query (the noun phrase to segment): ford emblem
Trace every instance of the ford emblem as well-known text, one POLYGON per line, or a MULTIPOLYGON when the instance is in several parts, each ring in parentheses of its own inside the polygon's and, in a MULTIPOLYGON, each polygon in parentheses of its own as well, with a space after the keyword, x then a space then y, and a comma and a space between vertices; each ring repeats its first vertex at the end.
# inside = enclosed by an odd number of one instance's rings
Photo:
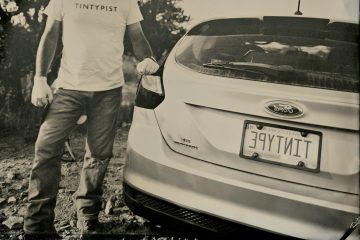
POLYGON ((272 101, 265 104, 265 107, 268 113, 273 114, 277 116, 281 116, 285 118, 296 118, 300 117, 304 115, 303 109, 299 106, 296 104, 290 102, 284 101, 272 101))

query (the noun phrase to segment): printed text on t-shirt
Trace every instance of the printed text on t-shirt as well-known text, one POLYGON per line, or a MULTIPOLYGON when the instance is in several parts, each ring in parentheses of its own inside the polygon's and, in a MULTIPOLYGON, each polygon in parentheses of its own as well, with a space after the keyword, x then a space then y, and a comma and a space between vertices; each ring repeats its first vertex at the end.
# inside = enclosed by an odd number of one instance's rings
POLYGON ((95 4, 91 4, 75 3, 77 9, 93 10, 100 11, 112 12, 116 12, 118 7, 114 6, 101 5, 95 4))

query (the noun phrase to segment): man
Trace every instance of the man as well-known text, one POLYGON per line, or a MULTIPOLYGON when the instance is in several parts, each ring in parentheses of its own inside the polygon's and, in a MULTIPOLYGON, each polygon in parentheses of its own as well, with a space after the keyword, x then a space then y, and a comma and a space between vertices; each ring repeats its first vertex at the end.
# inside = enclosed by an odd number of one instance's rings
POLYGON ((24 224, 25 236, 37 238, 57 235, 53 224, 54 218, 54 211, 61 173, 60 159, 66 137, 75 126, 77 120, 85 111, 88 118, 88 126, 86 146, 86 153, 80 179, 79 187, 75 195, 78 221, 77 226, 82 233, 95 232, 97 225, 97 219, 101 206, 102 184, 109 161, 112 156, 113 143, 116 131, 116 119, 121 99, 121 88, 124 83, 122 68, 123 40, 125 28, 128 32, 136 57, 141 60, 137 68, 140 74, 150 74, 155 72, 160 68, 152 56, 151 49, 143 33, 140 23, 142 17, 136 0, 51 0, 45 11, 47 18, 46 26, 39 45, 36 62, 36 72, 32 94, 32 103, 38 107, 44 107, 49 104, 49 110, 44 122, 41 126, 35 147, 35 155, 33 167, 31 172, 28 196, 30 202, 24 224), (47 82, 46 76, 54 56, 60 31, 62 25, 63 54, 58 77, 54 84, 58 90, 54 94, 47 82))

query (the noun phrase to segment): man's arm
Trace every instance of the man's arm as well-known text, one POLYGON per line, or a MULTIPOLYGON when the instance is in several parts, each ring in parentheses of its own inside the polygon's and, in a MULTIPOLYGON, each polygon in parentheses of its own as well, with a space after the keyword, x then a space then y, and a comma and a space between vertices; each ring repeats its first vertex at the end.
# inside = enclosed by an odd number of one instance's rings
POLYGON ((60 32, 61 24, 61 22, 54 19, 48 18, 47 20, 45 29, 40 41, 37 52, 36 65, 36 76, 42 76, 46 77, 47 74, 49 70, 54 57, 57 45, 60 32))
POLYGON ((153 54, 150 45, 147 40, 143 32, 140 22, 135 23, 127 26, 128 33, 133 47, 133 48, 135 55, 141 62, 138 64, 137 69, 140 74, 150 74, 154 73, 158 70, 159 66, 153 56, 153 54))
POLYGON ((150 45, 147 40, 143 32, 140 22, 138 22, 127 26, 128 33, 133 47, 134 52, 136 57, 141 61, 148 57, 152 57, 152 51, 150 45))
POLYGON ((47 83, 47 79, 46 77, 49 70, 54 57, 58 41, 61 26, 61 22, 56 20, 52 18, 48 18, 46 24, 44 32, 41 38, 37 52, 36 63, 36 71, 34 81, 34 86, 32 92, 32 102, 35 106, 42 107, 52 101, 53 97, 52 91, 47 83))

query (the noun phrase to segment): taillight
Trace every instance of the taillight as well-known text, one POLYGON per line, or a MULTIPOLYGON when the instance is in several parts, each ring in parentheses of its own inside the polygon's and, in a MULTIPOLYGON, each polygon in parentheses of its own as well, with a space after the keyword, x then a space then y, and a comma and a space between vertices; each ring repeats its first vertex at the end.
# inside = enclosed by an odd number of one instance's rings
POLYGON ((143 75, 141 78, 138 88, 135 100, 135 106, 148 109, 153 109, 157 107, 164 99, 165 97, 163 85, 162 80, 162 69, 159 69, 159 70, 156 74, 152 75, 143 75))

